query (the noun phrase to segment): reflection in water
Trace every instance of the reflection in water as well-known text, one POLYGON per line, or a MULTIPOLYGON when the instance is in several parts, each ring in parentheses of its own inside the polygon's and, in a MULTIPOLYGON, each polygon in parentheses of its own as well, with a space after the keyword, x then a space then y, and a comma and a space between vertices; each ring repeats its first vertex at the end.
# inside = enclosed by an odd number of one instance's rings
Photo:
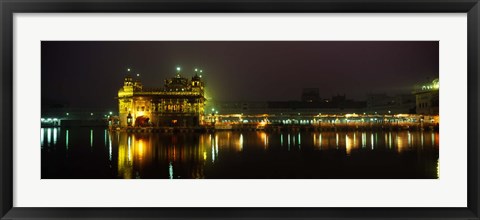
POLYGON ((66 148, 68 151, 69 143, 69 130, 66 130, 65 141, 66 148))
POLYGON ((57 141, 57 128, 53 128, 53 145, 56 145, 57 141))
POLYGON ((374 147, 374 137, 372 132, 371 137, 371 148, 373 151, 374 147))
POLYGON ((48 128, 47 131, 47 146, 50 146, 51 144, 51 132, 52 128, 48 128))
POLYGON ((44 145, 44 129, 46 128, 41 128, 41 133, 40 135, 41 147, 45 146, 44 145))
MULTIPOLYGON (((179 133, 175 134, 155 133, 129 133, 92 129, 78 131, 70 127, 63 136, 53 128, 41 128, 41 146, 45 145, 51 151, 42 151, 42 156, 48 155, 47 160, 55 160, 54 148, 50 145, 63 145, 67 151, 73 142, 74 148, 68 152, 67 163, 73 163, 78 159, 78 165, 65 166, 64 176, 75 176, 75 172, 89 172, 96 178, 164 178, 279 178, 439 178, 438 147, 438 132, 406 132, 368 132, 275 132, 253 131, 249 132, 223 131, 212 133, 179 133), (102 170, 100 166, 108 166, 103 174, 94 173, 102 170), (427 141, 423 141, 423 133, 431 136, 427 141), (70 136, 71 130, 75 130, 75 140, 70 136), (77 170, 68 170, 83 166, 90 167, 77 170), (82 149, 90 149, 88 154, 82 153, 82 149), (105 136, 93 135, 103 131, 105 136), (284 148, 285 137, 288 147, 284 148), (104 158, 105 162, 95 161, 104 158), (44 132, 47 136, 45 144, 44 132)), ((45 166, 51 166, 42 160, 42 177, 45 166)), ((91 174, 81 173, 82 178, 91 174)))
POLYGON ((90 132, 90 146, 93 147, 93 129, 91 129, 90 132))

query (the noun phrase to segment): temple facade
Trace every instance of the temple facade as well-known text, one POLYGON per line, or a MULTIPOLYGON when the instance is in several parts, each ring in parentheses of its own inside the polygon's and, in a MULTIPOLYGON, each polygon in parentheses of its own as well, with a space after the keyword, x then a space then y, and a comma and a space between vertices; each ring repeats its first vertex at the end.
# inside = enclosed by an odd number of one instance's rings
POLYGON ((196 74, 190 79, 183 77, 178 73, 174 77, 165 80, 165 84, 163 88, 156 89, 152 88, 144 88, 142 84, 139 80, 135 80, 130 76, 124 77, 124 85, 118 90, 119 116, 120 127, 192 127, 199 126, 203 120, 204 114, 205 99, 204 90, 204 83, 201 79, 201 75, 196 74))
POLYGON ((432 83, 427 83, 420 86, 414 90, 413 94, 415 95, 416 99, 416 112, 417 114, 428 115, 438 115, 439 113, 439 81, 440 80, 436 79, 431 82, 432 83))

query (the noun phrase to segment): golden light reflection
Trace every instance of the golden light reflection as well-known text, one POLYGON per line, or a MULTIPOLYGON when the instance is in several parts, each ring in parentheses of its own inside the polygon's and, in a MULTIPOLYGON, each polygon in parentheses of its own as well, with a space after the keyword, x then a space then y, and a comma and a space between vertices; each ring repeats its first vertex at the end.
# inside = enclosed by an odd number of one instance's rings
MULTIPOLYGON (((123 133, 118 136, 118 174, 120 178, 146 177, 145 173, 159 165, 160 161, 166 161, 161 164, 163 168, 159 171, 164 178, 169 178, 169 161, 171 162, 172 168, 175 172, 174 178, 180 177, 199 178, 203 177, 205 168, 221 165, 228 156, 219 158, 219 154, 228 155, 228 151, 242 152, 245 142, 249 148, 256 147, 262 149, 281 145, 285 135, 290 151, 292 139, 300 145, 301 141, 306 149, 319 147, 320 150, 333 150, 345 147, 346 155, 355 155, 358 149, 373 146, 381 150, 382 146, 392 148, 400 153, 407 150, 408 132, 397 132, 379 133, 380 140, 376 141, 378 137, 375 133, 361 132, 359 137, 355 132, 322 132, 312 133, 313 137, 302 140, 298 133, 268 133, 261 131, 244 133, 228 131, 218 131, 211 134, 200 134, 192 135, 195 139, 182 137, 190 137, 190 134, 173 134, 123 133), (183 173, 186 167, 190 167, 187 175, 183 173), (382 141, 381 135, 385 135, 386 141, 382 141)), ((428 134, 425 144, 429 145, 438 141, 438 133, 433 133, 428 134)), ((108 144, 107 157, 111 157, 116 154, 116 146, 111 150, 112 140, 109 136, 107 140, 108 144)), ((420 147, 420 138, 412 145, 420 147)), ((411 139, 417 136, 421 134, 412 132, 411 139)))
POLYGON ((350 153, 352 149, 352 141, 350 137, 349 137, 347 133, 345 136, 345 138, 346 154, 349 155, 350 155, 350 153))
POLYGON ((366 141, 367 143, 366 138, 367 140, 366 136, 366 132, 362 132, 362 148, 366 148, 366 141))
POLYGON ((400 137, 402 136, 398 135, 397 136, 396 140, 397 144, 397 151, 400 153, 404 150, 405 146, 404 139, 400 137))
POLYGON ((393 148, 392 147, 392 134, 393 133, 389 132, 389 139, 388 141, 389 149, 393 148))
POLYGON ((319 148, 322 149, 322 135, 320 132, 319 137, 319 148))

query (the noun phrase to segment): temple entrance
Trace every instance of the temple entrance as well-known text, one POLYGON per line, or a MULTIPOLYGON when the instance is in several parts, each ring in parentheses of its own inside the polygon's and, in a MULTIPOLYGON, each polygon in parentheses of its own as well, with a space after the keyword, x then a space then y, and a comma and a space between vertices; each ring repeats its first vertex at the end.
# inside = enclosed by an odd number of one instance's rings
POLYGON ((135 122, 135 126, 138 127, 145 127, 150 126, 149 120, 151 120, 148 117, 144 116, 140 116, 136 118, 135 122))

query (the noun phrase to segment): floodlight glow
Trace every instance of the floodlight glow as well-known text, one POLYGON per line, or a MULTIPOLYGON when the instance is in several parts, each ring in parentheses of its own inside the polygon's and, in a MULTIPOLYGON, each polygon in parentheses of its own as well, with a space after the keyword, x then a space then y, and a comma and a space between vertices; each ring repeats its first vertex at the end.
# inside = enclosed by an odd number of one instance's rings
POLYGON ((199 71, 197 70, 199 69, 195 68, 195 72, 199 71))
POLYGON ((179 67, 177 67, 176 70, 179 71, 182 69, 179 67))

